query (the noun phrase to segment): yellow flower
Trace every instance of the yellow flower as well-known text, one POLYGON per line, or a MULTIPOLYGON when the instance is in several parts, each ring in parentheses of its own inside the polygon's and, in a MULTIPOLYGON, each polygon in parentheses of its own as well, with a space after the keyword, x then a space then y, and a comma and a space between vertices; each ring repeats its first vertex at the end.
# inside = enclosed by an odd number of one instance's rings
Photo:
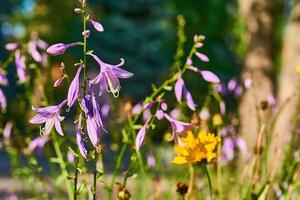
POLYGON ((213 134, 202 131, 199 132, 197 137, 196 138, 190 130, 185 137, 182 137, 178 139, 178 143, 174 147, 174 151, 176 154, 175 158, 171 161, 172 163, 180 165, 182 164, 199 162, 203 160, 210 162, 212 159, 217 157, 217 145, 220 141, 219 137, 213 134))

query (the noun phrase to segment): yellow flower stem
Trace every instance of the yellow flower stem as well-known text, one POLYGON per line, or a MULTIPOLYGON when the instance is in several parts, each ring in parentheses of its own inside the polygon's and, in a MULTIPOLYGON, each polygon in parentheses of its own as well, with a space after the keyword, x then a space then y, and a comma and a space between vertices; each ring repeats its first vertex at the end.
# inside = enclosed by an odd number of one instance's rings
POLYGON ((208 184, 209 186, 210 200, 212 200, 212 188, 211 179, 209 173, 209 172, 206 165, 204 164, 201 165, 204 172, 207 177, 208 184))
MULTIPOLYGON (((222 199, 222 161, 221 156, 222 144, 220 141, 218 144, 218 151, 217 155, 218 153, 217 164, 217 187, 218 195, 219 199, 222 199)), ((218 133, 218 137, 221 138, 221 131, 219 127, 218 133)))
POLYGON ((188 192, 185 197, 186 200, 189 199, 189 198, 193 191, 194 181, 195 175, 195 171, 194 167, 190 162, 189 167, 189 176, 190 174, 189 179, 188 192))

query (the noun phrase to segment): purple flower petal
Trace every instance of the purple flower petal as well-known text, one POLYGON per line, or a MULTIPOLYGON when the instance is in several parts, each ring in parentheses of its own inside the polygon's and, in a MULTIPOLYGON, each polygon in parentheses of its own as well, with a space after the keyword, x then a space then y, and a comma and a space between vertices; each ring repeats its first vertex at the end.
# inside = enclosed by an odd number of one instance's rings
POLYGON ((12 122, 8 121, 10 122, 7 122, 4 128, 3 133, 3 137, 7 139, 10 138, 12 130, 13 125, 12 122))
POLYGON ((94 20, 89 19, 89 23, 90 21, 91 23, 95 29, 99 32, 103 32, 104 30, 103 26, 98 22, 94 20))
POLYGON ((220 79, 213 73, 209 71, 204 70, 199 72, 201 73, 201 74, 204 80, 206 80, 208 82, 215 83, 219 83, 220 81, 220 79))
POLYGON ((180 115, 180 110, 178 108, 174 108, 170 113, 170 116, 175 119, 178 119, 180 115))
POLYGON ((87 157, 88 152, 84 145, 82 138, 81 132, 82 126, 82 117, 80 113, 78 123, 78 127, 76 135, 77 144, 79 148, 79 150, 81 154, 84 158, 88 158, 87 157))
POLYGON ((14 51, 19 48, 19 44, 17 43, 7 43, 5 46, 5 48, 9 51, 14 51))
POLYGON ((185 92, 185 97, 187 105, 192 111, 195 111, 196 109, 196 105, 194 101, 190 92, 188 91, 185 92))
POLYGON ((98 127, 101 127, 102 129, 103 125, 101 115, 100 107, 99 106, 94 95, 92 95, 92 102, 93 114, 96 124, 97 122, 98 127))
POLYGON ((193 129, 193 125, 192 124, 180 121, 174 119, 167 114, 165 113, 164 115, 167 120, 171 123, 173 136, 173 139, 174 137, 176 142, 176 137, 181 135, 187 131, 193 129))
POLYGON ((7 76, 3 73, 0 72, 0 85, 5 86, 7 86, 8 85, 8 81, 7 76))
POLYGON ((67 104, 70 108, 72 106, 80 95, 80 73, 82 69, 82 67, 81 65, 78 69, 76 74, 73 80, 70 85, 68 92, 67 104))
POLYGON ((104 118, 108 116, 110 108, 109 104, 108 103, 104 103, 106 104, 102 105, 101 110, 101 114, 104 118))
POLYGON ((44 130, 44 134, 46 135, 50 134, 51 131, 55 123, 56 119, 53 117, 49 119, 48 118, 45 124, 44 130))
POLYGON ((176 82, 175 86, 174 90, 175 88, 175 95, 178 102, 181 102, 182 95, 184 86, 184 82, 182 78, 182 75, 180 74, 176 82))
POLYGON ((5 96, 2 90, 1 89, 0 87, 0 103, 1 111, 4 112, 6 111, 7 104, 5 96))
POLYGON ((164 112, 161 110, 157 110, 156 113, 156 118, 159 120, 163 119, 164 115, 164 112))
POLYGON ((137 103, 133 108, 132 111, 132 115, 135 115, 141 112, 143 108, 141 103, 137 103))
POLYGON ((133 73, 127 71, 117 67, 116 66, 113 70, 113 71, 117 77, 122 78, 129 78, 133 76, 133 73))
POLYGON ((30 41, 28 45, 28 51, 31 55, 34 60, 38 62, 41 62, 42 61, 42 57, 40 53, 38 52, 37 47, 36 41, 30 41))
POLYGON ((238 85, 234 91, 234 96, 237 98, 241 96, 243 92, 243 87, 240 85, 238 85))
POLYGON ((58 87, 61 86, 62 83, 66 76, 64 76, 58 79, 54 82, 54 87, 58 87))
POLYGON ((68 151, 67 154, 67 159, 69 163, 74 163, 75 159, 75 158, 72 152, 68 151))
POLYGON ((197 52, 195 53, 198 58, 202 61, 205 62, 209 62, 209 58, 204 54, 199 52, 197 52))
POLYGON ((229 91, 234 91, 237 86, 237 82, 236 79, 232 78, 232 80, 231 78, 227 84, 227 87, 229 91))
POLYGON ((96 147, 97 147, 98 143, 99 143, 99 139, 98 134, 99 129, 97 125, 97 123, 96 123, 94 118, 88 116, 86 122, 88 135, 93 146, 96 147))
POLYGON ((137 151, 139 150, 144 141, 145 136, 147 127, 149 122, 150 122, 151 118, 150 116, 146 121, 142 128, 139 131, 136 138, 135 143, 135 147, 137 151))
POLYGON ((41 49, 44 50, 46 50, 48 46, 48 44, 43 40, 39 38, 37 38, 36 41, 37 46, 41 49))
POLYGON ((49 141, 50 137, 49 139, 49 135, 43 135, 45 136, 41 136, 36 138, 30 142, 28 148, 32 151, 33 151, 37 148, 39 149, 43 148, 46 142, 49 141))
POLYGON ((53 114, 45 112, 41 113, 39 113, 32 118, 31 118, 29 122, 33 124, 41 124, 46 122, 53 114))
POLYGON ((161 104, 161 108, 163 111, 167 111, 168 107, 167 103, 166 102, 162 102, 161 104))
POLYGON ((225 115, 226 111, 226 106, 224 101, 221 101, 219 104, 220 111, 221 115, 225 115))
POLYGON ((26 74, 25 67, 26 69, 25 62, 25 56, 21 54, 21 51, 20 50, 16 50, 15 53, 15 60, 17 75, 19 79, 19 83, 24 83, 26 80, 26 74))
POLYGON ((55 128, 59 135, 64 136, 62 129, 61 124, 58 118, 57 120, 56 118, 55 123, 55 128))

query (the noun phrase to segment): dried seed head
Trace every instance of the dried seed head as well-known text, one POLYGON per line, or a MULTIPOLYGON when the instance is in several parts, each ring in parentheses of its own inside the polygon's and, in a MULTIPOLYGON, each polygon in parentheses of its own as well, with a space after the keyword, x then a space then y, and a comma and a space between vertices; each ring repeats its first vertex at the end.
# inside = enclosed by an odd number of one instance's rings
POLYGON ((176 192, 183 196, 188 192, 188 185, 186 183, 182 182, 178 182, 177 185, 177 187, 176 192))
POLYGON ((117 196, 119 200, 129 200, 131 196, 131 194, 129 192, 124 186, 120 186, 118 190, 118 194, 117 196))

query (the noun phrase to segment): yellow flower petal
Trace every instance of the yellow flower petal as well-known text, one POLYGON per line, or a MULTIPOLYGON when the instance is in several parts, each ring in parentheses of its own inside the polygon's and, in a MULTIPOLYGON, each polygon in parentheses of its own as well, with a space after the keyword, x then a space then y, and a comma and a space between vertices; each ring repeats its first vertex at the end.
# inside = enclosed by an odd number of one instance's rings
POLYGON ((187 159, 186 161, 185 157, 178 156, 174 158, 171 162, 171 163, 180 165, 185 164, 187 163, 187 159))

